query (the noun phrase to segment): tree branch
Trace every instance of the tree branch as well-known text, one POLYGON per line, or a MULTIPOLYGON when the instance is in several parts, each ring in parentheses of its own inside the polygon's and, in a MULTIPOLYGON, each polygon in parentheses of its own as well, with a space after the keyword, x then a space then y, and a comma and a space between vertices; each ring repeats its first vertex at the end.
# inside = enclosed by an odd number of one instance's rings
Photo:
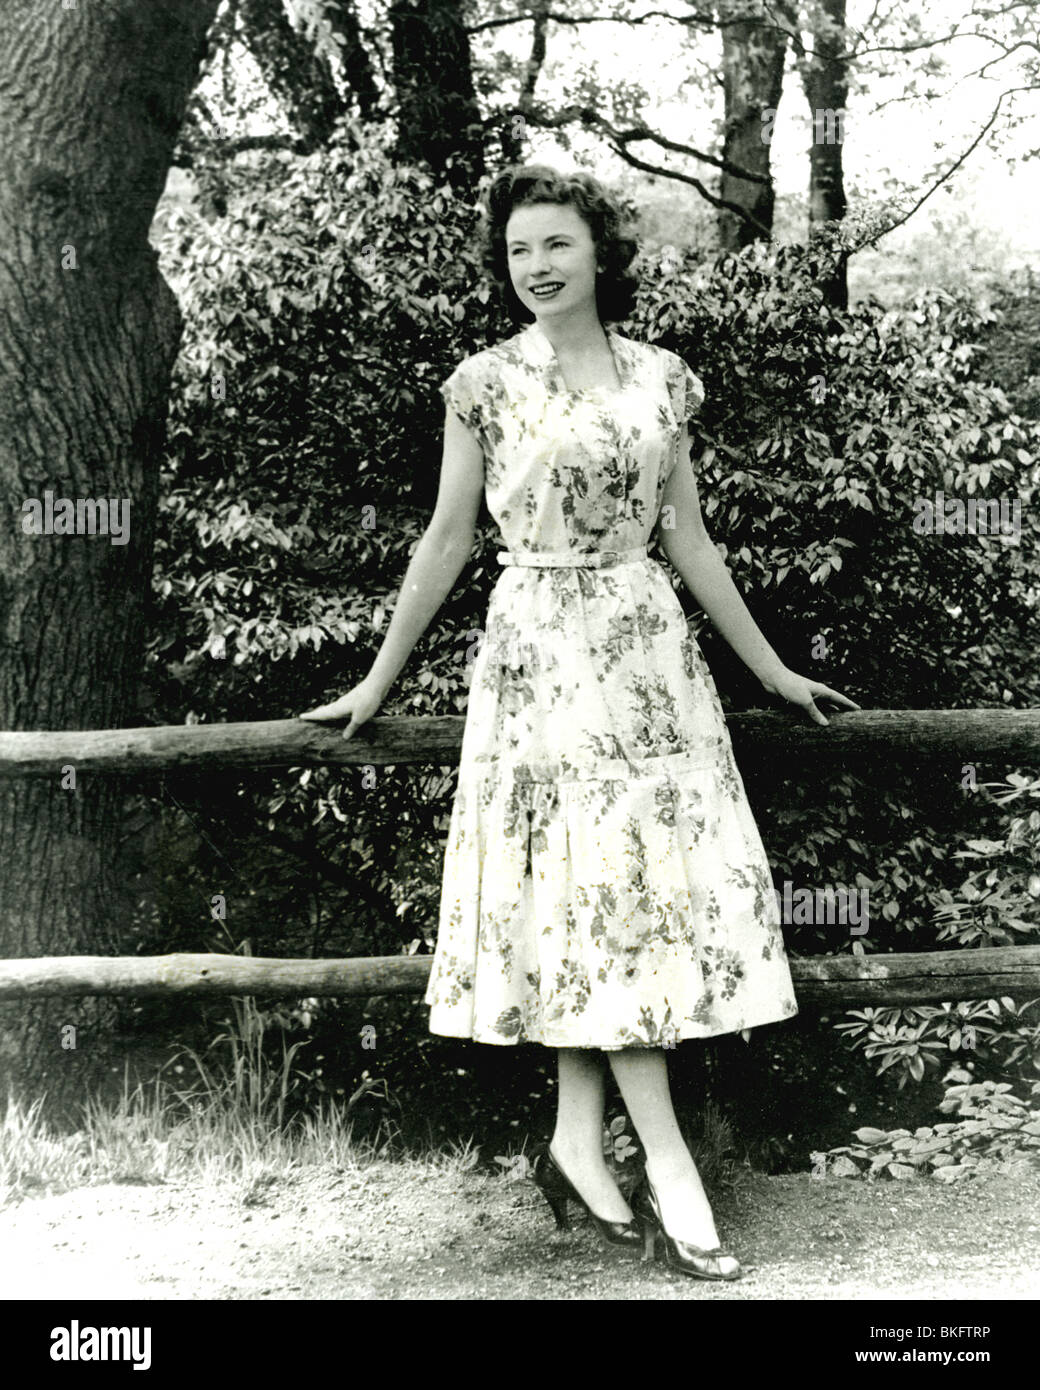
MULTIPOLYGON (((768 176, 749 170, 724 158, 714 156, 685 143, 672 140, 642 125, 618 131, 599 113, 587 106, 567 106, 554 115, 533 111, 529 115, 530 123, 553 128, 578 120, 584 124, 596 126, 620 147, 643 141, 649 141, 672 152, 686 155, 719 170, 751 183, 768 184, 768 176)), ((661 170, 662 174, 673 177, 681 177, 671 171, 661 170)))
MULTIPOLYGON (((597 127, 604 135, 611 149, 627 164, 646 173, 684 183, 692 187, 712 206, 734 212, 767 239, 771 236, 769 229, 743 207, 712 193, 698 178, 682 172, 651 164, 630 153, 626 146, 634 141, 648 139, 668 149, 692 155, 718 168, 730 171, 737 177, 756 183, 768 183, 767 177, 744 169, 731 163, 703 153, 681 143, 672 141, 645 128, 617 132, 606 119, 588 107, 570 107, 551 115, 543 111, 532 111, 527 117, 530 124, 545 128, 558 128, 579 119, 583 124, 597 127)), ((493 120, 502 120, 502 113, 497 113, 493 120)))
MULTIPOLYGON (((719 31, 742 24, 750 28, 782 33, 791 41, 800 57, 812 60, 819 56, 814 50, 806 47, 797 25, 773 17, 770 7, 767 3, 763 7, 769 18, 763 19, 761 11, 743 16, 717 17, 709 12, 680 15, 658 11, 650 11, 637 16, 619 14, 613 15, 576 16, 552 11, 531 10, 508 16, 485 20, 465 27, 467 33, 472 34, 542 19, 573 27, 589 24, 627 24, 633 26, 660 19, 689 28, 696 27, 708 32, 719 31)), ((850 63, 870 54, 906 54, 938 47, 959 38, 980 39, 1000 45, 1000 40, 980 30, 961 30, 954 28, 937 37, 900 44, 882 44, 871 47, 855 48, 830 56, 832 61, 850 63)), ((995 11, 970 11, 971 18, 995 18, 1019 8, 1030 8, 1035 0, 1022 0, 1022 4, 1014 4, 995 11)), ((852 31, 865 35, 876 18, 879 6, 876 2, 865 29, 852 31)), ((1025 40, 1018 46, 1035 47, 1025 40)))
MULTIPOLYGON (((676 15, 668 12, 652 11, 636 16, 620 14, 610 15, 580 16, 552 11, 545 9, 544 18, 557 24, 575 26, 585 24, 618 23, 637 25, 656 19, 662 19, 688 27, 699 26, 709 30, 740 21, 734 20, 720 21, 709 12, 689 15, 676 15)), ((537 20, 542 17, 541 9, 524 11, 517 14, 489 19, 465 26, 468 33, 472 34, 537 20)))
POLYGON ((990 117, 977 136, 957 159, 921 196, 906 212, 888 226, 850 250, 851 255, 867 247, 873 247, 881 238, 905 223, 939 187, 946 183, 965 162, 980 144, 994 124, 998 116, 1005 97, 1019 91, 1032 91, 1033 87, 1028 85, 1009 89, 1000 95, 990 117))
MULTIPOLYGON (((282 151, 299 155, 308 153, 309 147, 304 139, 283 135, 271 134, 269 135, 249 136, 212 143, 212 148, 219 151, 221 158, 233 158, 239 154, 254 150, 282 151)), ((191 169, 207 161, 199 157, 210 153, 201 142, 193 142, 178 150, 173 167, 191 169)))

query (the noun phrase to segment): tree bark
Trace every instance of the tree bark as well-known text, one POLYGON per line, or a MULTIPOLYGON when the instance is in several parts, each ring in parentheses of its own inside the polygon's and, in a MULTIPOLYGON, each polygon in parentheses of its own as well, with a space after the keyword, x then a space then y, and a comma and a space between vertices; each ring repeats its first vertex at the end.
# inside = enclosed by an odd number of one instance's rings
MULTIPOLYGON (((723 55, 724 125, 723 156, 745 170, 767 176, 771 174, 771 122, 781 97, 787 38, 782 29, 755 21, 728 23, 722 28, 723 55)), ((767 240, 772 232, 775 196, 772 181, 753 182, 722 172, 720 197, 744 210, 747 217, 724 207, 718 217, 719 246, 724 250, 736 250, 756 240, 767 240)))
POLYGON ((362 41, 360 25, 352 4, 344 0, 327 0, 326 13, 333 32, 340 42, 344 75, 350 89, 357 101, 360 115, 363 120, 370 120, 375 113, 379 100, 379 90, 367 51, 362 41))
MULTIPOLYGON (((32 0, 3 0, 0 47, 0 477, 6 521, 0 528, 0 729, 100 729, 118 727, 129 715, 141 664, 169 378, 181 331, 176 301, 160 273, 147 237, 218 0, 77 0, 42 6, 32 0), (45 493, 81 506, 73 534, 28 534, 25 501, 45 503, 45 493), (111 534, 88 534, 93 499, 117 501, 111 534)), ((120 944, 118 837, 122 792, 117 778, 66 775, 0 785, 0 958, 109 949, 120 944)), ((102 1067, 106 1018, 93 1002, 56 1011, 46 1002, 0 1012, 0 1089, 29 1087, 58 1105, 102 1067)))
POLYGON ((467 192, 484 171, 483 126, 475 93, 468 36, 462 21, 460 0, 393 0, 390 10, 397 126, 396 158, 405 163, 427 162, 437 173, 447 173, 452 186, 460 192, 467 192), (455 157, 455 164, 448 170, 448 157, 455 157))
POLYGON ((548 16, 551 0, 533 0, 530 7, 533 19, 533 29, 530 53, 524 71, 515 112, 508 115, 500 130, 500 139, 504 161, 508 164, 517 164, 522 162, 528 138, 527 131, 527 121, 534 104, 534 96, 538 78, 544 66, 547 49, 548 16))
MULTIPOLYGON (((292 26, 282 0, 236 0, 246 40, 272 94, 279 100, 300 136, 304 152, 311 153, 327 144, 337 120, 349 109, 340 94, 329 61, 315 49, 313 41, 292 26)), ((357 33, 356 21, 344 5, 330 6, 326 17, 343 44, 343 53, 363 113, 374 105, 377 96, 367 57, 357 33)))
MULTIPOLYGON (((809 209, 809 232, 810 246, 821 230, 844 219, 847 207, 843 178, 843 144, 845 132, 845 107, 848 95, 847 62, 839 56, 847 50, 846 30, 846 0, 816 0, 811 9, 812 52, 801 65, 802 79, 811 122, 809 209)), ((841 255, 830 273, 820 276, 828 303, 843 310, 848 306, 847 256, 841 255)))

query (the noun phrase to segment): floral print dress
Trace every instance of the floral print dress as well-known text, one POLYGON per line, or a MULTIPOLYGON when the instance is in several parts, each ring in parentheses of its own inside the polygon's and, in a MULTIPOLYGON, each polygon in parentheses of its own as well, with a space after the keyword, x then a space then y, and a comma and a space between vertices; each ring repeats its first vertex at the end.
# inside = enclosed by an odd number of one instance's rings
POLYGON ((426 995, 432 1033, 491 1043, 613 1050, 723 1034, 791 1017, 798 1012, 766 855, 734 759, 715 685, 668 577, 646 553, 685 424, 703 403, 703 386, 677 354, 606 331, 621 387, 567 390, 549 337, 537 323, 462 362, 440 388, 445 400, 482 444, 487 502, 506 545, 473 669, 458 778, 444 860, 437 945, 426 995))

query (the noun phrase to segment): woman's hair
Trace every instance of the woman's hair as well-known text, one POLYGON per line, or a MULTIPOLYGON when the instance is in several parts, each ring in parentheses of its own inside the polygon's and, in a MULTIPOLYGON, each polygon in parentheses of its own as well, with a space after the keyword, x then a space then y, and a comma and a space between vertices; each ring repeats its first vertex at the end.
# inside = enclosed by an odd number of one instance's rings
POLYGON ((513 289, 508 269, 505 237, 507 221, 516 208, 541 204, 572 205, 587 223, 597 252, 597 264, 603 267, 596 276, 596 306, 601 321, 618 322, 627 318, 634 308, 638 278, 629 268, 639 248, 620 206, 595 177, 581 170, 566 175, 547 165, 533 164, 509 167, 495 177, 489 189, 483 228, 483 265, 496 284, 512 319, 530 323, 535 317, 520 302, 513 289))

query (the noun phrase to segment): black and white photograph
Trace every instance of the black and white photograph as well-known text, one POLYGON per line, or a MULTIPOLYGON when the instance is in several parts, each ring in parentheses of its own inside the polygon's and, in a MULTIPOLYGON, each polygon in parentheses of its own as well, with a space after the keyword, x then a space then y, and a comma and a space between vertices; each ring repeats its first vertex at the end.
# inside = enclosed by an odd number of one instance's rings
POLYGON ((1040 1298, 1040 3, 1027 0, 0 0, 0 1295, 5 1344, 43 1374, 267 1368, 330 1302, 706 1303, 745 1370, 812 1327, 804 1374, 875 1362, 1018 1364, 1030 1333, 1003 1305, 1040 1298), (189 1363, 189 1335, 236 1303, 243 1342, 189 1363), (772 1314, 749 1339, 737 1308, 772 1314))

